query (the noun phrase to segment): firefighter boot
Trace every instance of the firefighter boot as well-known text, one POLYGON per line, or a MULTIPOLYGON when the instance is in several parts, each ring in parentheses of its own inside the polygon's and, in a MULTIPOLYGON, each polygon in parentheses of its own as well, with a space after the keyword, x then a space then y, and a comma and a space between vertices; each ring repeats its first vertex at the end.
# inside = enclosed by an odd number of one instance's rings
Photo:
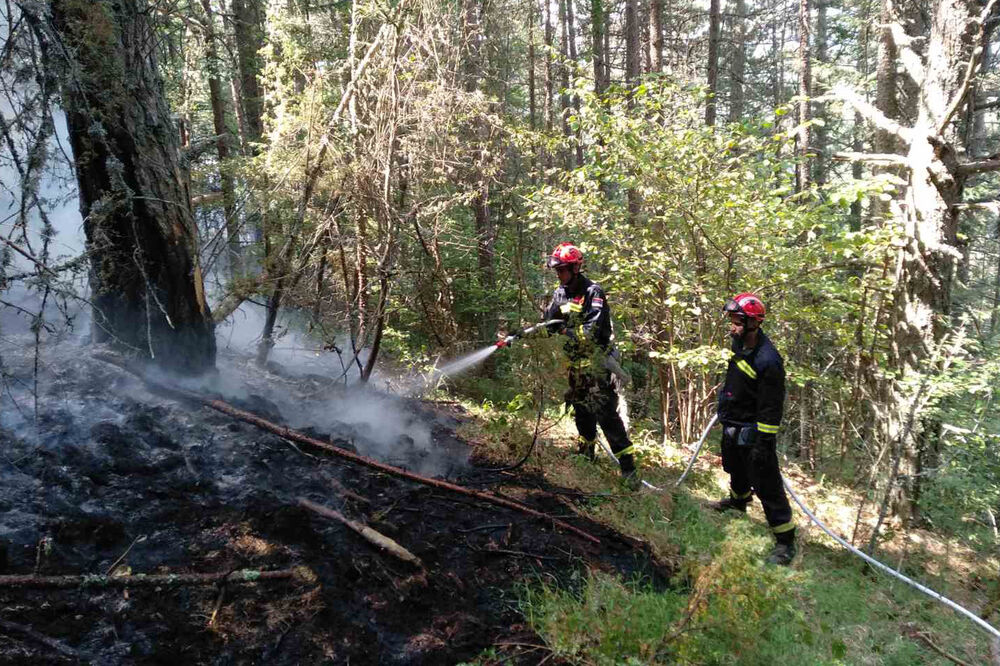
POLYGON ((766 564, 785 566, 790 565, 794 558, 797 552, 795 541, 795 529, 775 535, 776 543, 770 554, 766 559, 766 564))
POLYGON ((579 437, 577 441, 577 452, 578 454, 586 457, 590 462, 594 462, 596 458, 595 453, 596 440, 589 440, 583 437, 579 437))
POLYGON ((747 506, 752 498, 752 492, 747 492, 744 496, 739 496, 730 490, 730 496, 726 498, 708 503, 708 507, 720 513, 731 511, 743 513, 747 513, 747 506))
POLYGON ((641 489, 642 483, 637 472, 634 468, 632 470, 627 472, 623 470, 621 474, 621 480, 626 489, 633 492, 641 489))

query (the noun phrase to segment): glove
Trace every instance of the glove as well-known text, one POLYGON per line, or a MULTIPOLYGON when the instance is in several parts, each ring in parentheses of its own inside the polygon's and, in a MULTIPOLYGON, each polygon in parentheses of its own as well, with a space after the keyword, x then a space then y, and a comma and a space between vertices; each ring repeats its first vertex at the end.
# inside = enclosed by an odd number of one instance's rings
POLYGON ((744 446, 748 447, 753 445, 760 433, 757 432, 756 428, 751 426, 752 427, 742 427, 740 430, 737 441, 738 446, 744 446))

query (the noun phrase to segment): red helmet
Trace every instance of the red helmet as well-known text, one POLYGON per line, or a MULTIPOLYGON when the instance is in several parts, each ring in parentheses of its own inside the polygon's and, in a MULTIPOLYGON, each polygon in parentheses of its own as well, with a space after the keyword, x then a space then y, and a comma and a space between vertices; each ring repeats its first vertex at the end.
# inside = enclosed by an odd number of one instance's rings
POLYGON ((749 292, 745 292, 737 295, 725 303, 723 312, 727 314, 733 313, 740 314, 748 318, 752 318, 761 323, 764 319, 766 310, 762 301, 755 295, 749 292))
POLYGON ((575 264, 581 265, 583 261, 583 254, 573 243, 559 243, 547 259, 546 266, 549 268, 555 268, 575 264))

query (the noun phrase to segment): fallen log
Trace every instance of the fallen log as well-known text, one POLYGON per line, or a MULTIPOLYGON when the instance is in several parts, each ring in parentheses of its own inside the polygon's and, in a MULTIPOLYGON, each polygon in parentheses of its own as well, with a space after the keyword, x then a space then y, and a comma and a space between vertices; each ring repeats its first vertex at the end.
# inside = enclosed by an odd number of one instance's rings
POLYGON ((49 588, 66 589, 70 588, 105 587, 122 588, 127 587, 176 586, 208 585, 220 583, 249 583, 270 580, 287 580, 291 579, 310 580, 315 576, 305 567, 297 567, 290 569, 263 571, 247 569, 223 573, 185 574, 135 574, 123 576, 89 575, 0 575, 0 588, 49 588))
POLYGON ((157 389, 178 398, 199 403, 287 439, 299 442, 325 451, 348 461, 374 469, 389 475, 471 497, 530 515, 591 542, 600 543, 599 539, 578 528, 525 505, 484 492, 470 489, 437 479, 422 476, 394 466, 382 463, 367 457, 310 437, 291 429, 266 420, 252 413, 237 408, 221 400, 210 398, 194 392, 166 385, 161 382, 148 378, 142 370, 133 367, 127 362, 110 354, 98 353, 95 357, 133 374, 157 389))
POLYGON ((336 510, 323 506, 304 498, 298 498, 299 505, 324 517, 339 521, 377 547, 387 551, 399 559, 412 564, 421 569, 425 568, 420 558, 390 538, 369 527, 349 519, 336 510))

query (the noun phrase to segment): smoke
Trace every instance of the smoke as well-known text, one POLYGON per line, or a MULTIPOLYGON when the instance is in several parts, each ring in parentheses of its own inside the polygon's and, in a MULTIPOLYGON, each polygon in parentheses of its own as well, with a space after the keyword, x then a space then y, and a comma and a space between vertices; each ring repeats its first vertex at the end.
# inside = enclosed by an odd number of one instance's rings
MULTIPOLYGON (((76 183, 70 161, 70 152, 65 114, 57 107, 52 112, 55 132, 46 145, 48 158, 38 184, 37 205, 35 199, 22 202, 21 178, 18 166, 6 142, 0 152, 0 211, 8 215, 0 225, 0 234, 17 242, 37 256, 44 244, 45 232, 40 206, 51 226, 48 266, 56 266, 83 253, 85 244, 76 183), (23 223, 17 212, 21 210, 23 202, 26 213, 23 223)), ((41 309, 43 297, 41 284, 29 281, 14 282, 1 296, 8 305, 0 308, 0 330, 6 336, 29 333, 34 322, 33 314, 41 309)), ((42 314, 47 326, 42 335, 53 329, 57 334, 86 331, 90 313, 79 300, 51 295, 42 314)), ((8 276, 37 271, 36 265, 16 252, 9 252, 4 271, 8 276)), ((6 124, 12 128, 11 139, 16 145, 28 139, 17 131, 17 124, 11 121, 15 114, 8 98, 1 97, 0 110, 6 124)), ((84 279, 80 278, 60 284, 61 290, 83 294, 87 291, 84 279)))
MULTIPOLYGON (((347 383, 354 381, 360 376, 359 364, 363 367, 368 357, 368 349, 360 350, 356 360, 347 335, 338 336, 335 345, 340 352, 324 348, 323 342, 304 332, 308 325, 308 314, 284 307, 279 313, 274 331, 275 343, 268 357, 270 367, 279 372, 304 377, 310 375, 347 383)), ((246 300, 227 320, 216 325, 217 346, 219 350, 237 356, 254 356, 260 342, 266 318, 266 307, 246 300)))

